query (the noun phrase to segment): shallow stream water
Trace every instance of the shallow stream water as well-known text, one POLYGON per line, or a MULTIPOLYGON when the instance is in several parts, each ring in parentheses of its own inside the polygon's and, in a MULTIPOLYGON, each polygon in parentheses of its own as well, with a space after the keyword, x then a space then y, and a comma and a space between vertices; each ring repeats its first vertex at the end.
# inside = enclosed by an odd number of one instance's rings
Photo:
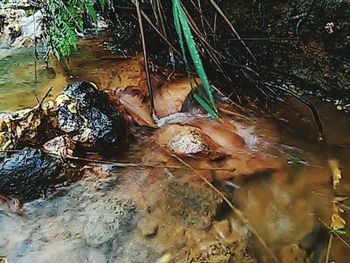
MULTIPOLYGON (((218 261, 205 261, 202 254, 205 249, 215 256, 218 250, 223 255, 229 255, 238 262, 256 262, 244 250, 248 241, 254 244, 252 252, 260 262, 273 262, 266 250, 251 232, 252 227, 281 262, 324 262, 329 235, 328 226, 332 215, 335 192, 332 186, 332 175, 328 160, 337 160, 343 177, 337 195, 348 196, 350 191, 350 115, 338 111, 331 105, 314 98, 310 98, 316 106, 325 129, 326 141, 320 143, 311 114, 296 101, 290 100, 287 105, 274 106, 270 115, 256 114, 242 123, 236 120, 238 129, 243 138, 257 147, 255 151, 288 164, 283 170, 276 174, 258 173, 248 177, 231 178, 231 185, 217 179, 216 186, 225 193, 241 212, 251 227, 247 227, 235 214, 198 180, 188 180, 194 176, 191 171, 159 168, 117 168, 112 165, 98 165, 91 168, 80 181, 67 186, 61 186, 50 199, 40 199, 24 205, 25 216, 11 216, 0 210, 0 256, 6 256, 9 262, 212 262, 227 262, 224 257, 213 257, 218 261), (229 251, 231 245, 235 247, 233 253, 229 251)), ((113 78, 118 61, 122 60, 121 56, 104 49, 103 43, 96 41, 84 41, 79 53, 70 59, 72 78, 67 78, 64 70, 51 59, 49 71, 45 70, 41 61, 36 65, 38 73, 35 84, 35 67, 31 50, 20 50, 11 56, 0 61, 0 113, 35 106, 37 96, 38 100, 52 87, 51 99, 69 83, 78 80, 94 81, 99 87, 107 88, 113 78)), ((130 148, 118 161, 133 163, 158 157, 149 138, 153 132, 134 127, 134 135, 130 148)), ((330 249, 330 258, 336 262, 348 262, 350 249, 344 242, 350 243, 349 230, 347 235, 342 235, 343 241, 334 236, 330 249)), ((350 222, 350 201, 344 200, 343 207, 345 221, 350 222)), ((247 167, 260 164, 252 161, 247 167)))

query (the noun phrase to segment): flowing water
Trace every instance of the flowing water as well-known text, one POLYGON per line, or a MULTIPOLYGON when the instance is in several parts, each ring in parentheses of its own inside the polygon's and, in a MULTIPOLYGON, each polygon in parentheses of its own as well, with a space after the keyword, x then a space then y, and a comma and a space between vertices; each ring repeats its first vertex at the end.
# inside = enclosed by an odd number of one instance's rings
MULTIPOLYGON (((255 144, 257 152, 288 164, 277 173, 260 172, 248 177, 231 178, 231 184, 222 183, 219 178, 214 184, 229 197, 247 220, 251 227, 247 226, 199 180, 190 181, 194 174, 188 169, 179 170, 159 168, 117 168, 112 165, 97 165, 85 172, 83 179, 68 186, 61 186, 52 197, 31 202, 24 205, 24 216, 13 216, 0 209, 0 256, 6 256, 9 262, 169 262, 206 262, 197 253, 199 243, 202 250, 225 250, 221 253, 227 256, 229 244, 234 244, 236 262, 251 262, 250 255, 242 252, 247 245, 244 240, 254 240, 253 228, 282 262, 324 262, 329 235, 328 226, 333 212, 333 199, 335 194, 329 160, 337 160, 343 177, 336 193, 339 196, 348 196, 350 191, 350 116, 336 110, 333 106, 310 97, 318 110, 325 128, 326 142, 318 141, 314 123, 309 112, 293 99, 287 105, 275 106, 271 115, 255 116, 241 124, 236 120, 239 133, 247 143, 255 144)), ((62 67, 50 61, 52 69, 45 70, 41 61, 37 63, 38 76, 35 84, 35 67, 31 50, 23 50, 0 61, 0 113, 35 106, 37 96, 38 100, 53 86, 52 98, 68 83, 77 80, 93 81, 100 87, 106 88, 112 80, 118 63, 122 58, 117 54, 112 54, 103 48, 103 42, 85 41, 79 53, 70 59, 72 78, 67 78, 62 67)), ((129 149, 118 161, 133 163, 147 160, 151 162, 158 158, 165 158, 150 139, 152 131, 134 127, 134 138, 129 149)), ((350 254, 350 236, 349 232, 340 238, 334 237, 330 246, 330 258, 336 262, 347 262, 350 254)), ((255 239, 253 252, 261 262, 273 262, 267 250, 255 239)), ((344 200, 343 205, 345 221, 350 222, 350 201, 344 200)), ((246 167, 265 165, 249 160, 246 167)), ((216 258, 217 262, 226 262, 224 258, 216 258)))

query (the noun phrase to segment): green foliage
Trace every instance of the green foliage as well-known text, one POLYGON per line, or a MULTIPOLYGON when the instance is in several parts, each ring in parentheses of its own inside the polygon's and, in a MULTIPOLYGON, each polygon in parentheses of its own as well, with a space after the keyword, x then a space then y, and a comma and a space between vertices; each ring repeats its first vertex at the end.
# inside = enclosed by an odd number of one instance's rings
POLYGON ((179 42, 182 52, 183 57, 188 75, 191 77, 189 63, 186 54, 185 41, 196 71, 201 81, 201 85, 196 84, 197 88, 192 90, 194 97, 202 107, 206 109, 213 117, 218 118, 218 114, 215 102, 213 96, 211 86, 209 82, 206 74, 195 42, 188 22, 185 14, 181 6, 180 0, 173 0, 173 10, 174 22, 177 33, 179 38, 179 42))
MULTIPOLYGON (((46 19, 45 24, 49 42, 52 51, 58 60, 71 55, 73 51, 77 49, 78 38, 77 37, 77 31, 83 32, 84 13, 86 12, 91 18, 93 22, 97 24, 97 13, 93 6, 94 0, 49 0, 45 1, 43 0, 41 5, 45 13, 46 19)), ((103 8, 106 0, 99 0, 99 5, 103 8)))
MULTIPOLYGON (((317 0, 315 4, 315 8, 318 9, 328 9, 330 10, 335 9, 340 6, 340 4, 344 1, 342 0, 317 0)), ((309 9, 313 1, 311 0, 296 0, 297 6, 297 7, 300 11, 305 12, 309 9)))

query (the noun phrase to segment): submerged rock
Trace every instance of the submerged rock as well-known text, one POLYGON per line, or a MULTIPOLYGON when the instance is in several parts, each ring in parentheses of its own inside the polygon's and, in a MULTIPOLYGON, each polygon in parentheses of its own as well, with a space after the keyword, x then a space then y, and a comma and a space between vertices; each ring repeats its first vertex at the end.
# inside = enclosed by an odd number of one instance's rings
POLYGON ((65 133, 69 133, 80 145, 90 148, 97 148, 102 149, 106 147, 112 147, 119 146, 124 140, 126 136, 126 126, 123 119, 112 105, 107 95, 103 92, 97 89, 93 84, 85 82, 77 82, 65 88, 64 93, 56 98, 56 102, 58 107, 58 128, 62 130, 65 133))
POLYGON ((8 195, 17 198, 23 202, 38 198, 52 185, 58 182, 58 177, 60 170, 60 165, 54 161, 54 159, 44 155, 43 152, 37 149, 25 148, 25 149, 8 157, 4 157, 0 164, 0 194, 8 195))
POLYGON ((199 229, 207 229, 211 225, 214 218, 222 206, 222 199, 213 192, 205 188, 197 187, 188 184, 172 183, 167 185, 166 207, 170 207, 172 209, 169 212, 171 215, 179 219, 184 222, 187 226, 191 226, 195 227, 199 229))
POLYGON ((204 241, 199 244, 195 249, 191 250, 188 256, 189 259, 188 262, 198 263, 203 262, 214 262, 227 263, 234 262, 249 263, 253 263, 257 262, 256 258, 251 254, 244 240, 238 240, 234 243, 230 245, 225 244, 219 241, 204 241))
POLYGON ((25 217, 20 219, 4 217, 0 214, 0 232, 8 239, 8 243, 0 247, 0 255, 6 255, 9 262, 41 262, 45 263, 54 262, 75 262, 80 263, 133 262, 155 262, 151 261, 135 261, 135 257, 124 261, 120 259, 124 254, 145 249, 145 245, 140 238, 133 238, 132 234, 136 227, 137 221, 139 217, 138 212, 132 203, 126 200, 120 200, 118 193, 118 187, 119 181, 118 176, 112 176, 95 181, 86 179, 66 187, 61 188, 59 192, 49 200, 38 200, 25 204, 25 217), (97 190, 102 182, 116 185, 112 188, 97 190))

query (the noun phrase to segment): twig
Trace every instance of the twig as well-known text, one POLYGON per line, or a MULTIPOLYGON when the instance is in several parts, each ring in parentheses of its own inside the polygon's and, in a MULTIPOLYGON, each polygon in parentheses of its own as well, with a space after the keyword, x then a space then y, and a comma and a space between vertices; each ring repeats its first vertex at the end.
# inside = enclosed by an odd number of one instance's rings
POLYGON ((332 229, 320 218, 318 218, 319 221, 324 224, 326 228, 330 230, 330 234, 333 235, 333 234, 338 237, 341 242, 349 248, 350 248, 350 244, 346 242, 343 238, 334 231, 332 231, 332 229))
MULTIPOLYGON (((91 159, 72 156, 66 156, 62 157, 69 160, 88 162, 96 164, 100 164, 109 165, 122 168, 133 167, 154 168, 173 169, 190 170, 192 170, 185 166, 169 165, 150 164, 138 163, 126 163, 116 162, 101 160, 95 160, 91 159)), ((208 167, 206 168, 199 168, 196 170, 209 171, 229 171, 233 172, 236 171, 236 168, 224 168, 208 167)), ((7 153, 17 153, 21 151, 22 150, 0 150, 0 152, 7 153)), ((63 156, 56 154, 54 154, 44 150, 45 153, 51 156, 60 158, 63 156)))
POLYGON ((142 46, 143 50, 144 62, 146 77, 147 85, 149 93, 150 99, 151 108, 152 116, 156 116, 155 113, 154 108, 155 110, 154 103, 154 98, 153 91, 150 74, 147 57, 147 52, 146 48, 144 32, 143 27, 142 18, 139 4, 139 0, 133 0, 134 3, 136 7, 139 24, 140 29, 142 46))
POLYGON ((51 92, 53 88, 54 87, 50 87, 43 97, 39 103, 38 107, 39 105, 39 107, 43 104, 44 100, 48 97, 51 92))
MULTIPOLYGON (((96 163, 111 165, 118 167, 136 167, 157 168, 179 169, 192 170, 187 167, 173 165, 175 166, 167 165, 152 164, 136 163, 127 163, 113 162, 101 160, 94 160, 86 158, 77 157, 71 156, 65 156, 66 159, 89 162, 96 163)), ((235 168, 221 168, 210 167, 206 168, 198 168, 198 170, 204 170, 223 171, 232 171, 232 172, 236 170, 235 168)), ((61 155, 49 154, 55 156, 59 156, 61 155)))
POLYGON ((319 136, 319 140, 324 141, 325 141, 324 131, 322 122, 316 108, 315 107, 311 102, 303 97, 298 95, 287 89, 287 88, 280 85, 273 84, 268 82, 264 82, 264 83, 266 86, 267 87, 274 88, 283 92, 287 95, 288 95, 295 98, 299 101, 305 105, 311 110, 312 114, 313 117, 318 129, 319 136))
POLYGON ((229 201, 227 197, 221 192, 207 179, 203 176, 195 169, 179 157, 175 155, 173 155, 179 162, 186 166, 202 179, 205 183, 221 197, 227 204, 241 221, 245 224, 248 229, 257 239, 269 255, 274 262, 278 263, 279 261, 275 255, 268 246, 265 241, 254 228, 250 225, 249 221, 245 218, 241 211, 234 207, 234 206, 231 201, 229 201))
POLYGON ((330 235, 327 247, 327 251, 325 261, 325 263, 328 263, 330 258, 331 245, 332 245, 333 238, 333 234, 330 234, 330 235))

